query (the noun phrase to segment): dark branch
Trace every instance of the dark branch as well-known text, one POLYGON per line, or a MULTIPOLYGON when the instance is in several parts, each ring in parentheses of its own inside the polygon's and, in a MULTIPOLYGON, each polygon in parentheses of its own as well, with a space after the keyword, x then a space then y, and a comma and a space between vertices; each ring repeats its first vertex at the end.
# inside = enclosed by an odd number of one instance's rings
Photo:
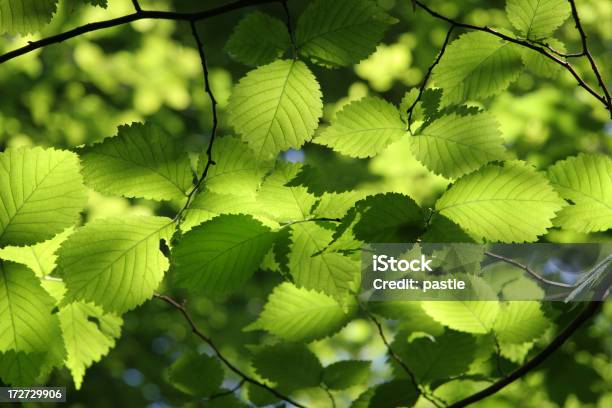
POLYGON ((516 380, 521 378, 537 367, 559 348, 587 321, 596 314, 601 306, 602 302, 590 302, 582 312, 543 350, 525 364, 505 377, 497 381, 488 387, 464 399, 450 405, 448 408, 458 408, 467 406, 490 396, 496 393, 516 380))
POLYGON ((529 267, 513 259, 509 258, 487 251, 485 251, 485 255, 492 258, 499 260, 524 270, 535 279, 545 284, 565 288, 572 288, 576 286, 568 284, 565 283, 552 281, 545 278, 540 275, 534 271, 529 267))
POLYGON ((333 395, 328 387, 322 384, 321 387, 326 393, 331 402, 332 408, 336 408, 336 403, 335 399, 333 395))
POLYGON ((580 34, 582 46, 582 52, 588 59, 591 66, 592 70, 596 77, 600 88, 603 90, 609 109, 612 104, 610 94, 606 86, 601 74, 593 57, 588 48, 587 37, 580 20, 574 0, 568 0, 570 4, 575 25, 580 34))
POLYGON ((413 133, 411 128, 412 122, 412 118, 413 112, 418 102, 420 101, 429 79, 431 75, 433 70, 440 60, 445 51, 450 39, 453 29, 454 31, 455 26, 456 25, 452 24, 447 33, 445 39, 441 48, 434 62, 430 65, 422 82, 419 89, 418 96, 408 109, 407 112, 408 131, 412 134, 413 133))
POLYGON ((426 393, 419 383, 414 373, 410 368, 393 349, 387 339, 382 326, 376 317, 372 314, 358 301, 357 301, 364 314, 373 322, 377 329, 379 336, 383 342, 388 351, 389 356, 397 363, 408 376, 411 382, 417 391, 421 395, 437 407, 440 408, 442 405, 437 401, 435 397, 426 393))
POLYGON ((212 157, 212 150, 218 126, 217 103, 211 88, 209 77, 209 73, 203 44, 197 30, 195 21, 190 21, 191 32, 196 42, 201 62, 203 72, 205 92, 208 94, 211 102, 212 115, 213 123, 210 137, 207 149, 206 151, 207 161, 202 172, 199 177, 194 187, 189 193, 185 204, 177 214, 175 218, 179 223, 182 221, 182 217, 184 213, 189 207, 195 195, 200 189, 202 184, 206 177, 211 166, 215 164, 215 163, 212 157))
POLYGON ((291 43, 293 59, 297 59, 298 54, 296 42, 293 28, 292 23, 291 15, 288 7, 287 0, 282 0, 282 4, 285 15, 287 28, 291 43))
POLYGON ((132 0, 132 3, 136 12, 141 12, 142 10, 138 0, 132 0))
POLYGON ((209 397, 207 398, 207 402, 208 401, 220 398, 224 396, 230 395, 234 393, 242 387, 246 381, 246 380, 242 379, 234 388, 220 392, 213 394, 209 397))
POLYGON ((432 16, 441 20, 445 21, 458 27, 464 28, 472 30, 485 32, 505 40, 531 49, 543 55, 564 68, 575 78, 579 85, 604 105, 605 108, 612 114, 612 106, 606 96, 602 96, 597 92, 588 84, 584 80, 576 71, 570 63, 553 54, 549 53, 545 48, 525 40, 514 38, 486 26, 483 27, 456 21, 438 13, 427 6, 418 0, 415 0, 416 4, 432 16))
POLYGON ((75 28, 71 30, 36 41, 31 41, 27 45, 4 54, 0 55, 0 64, 17 57, 52 44, 59 43, 86 33, 101 30, 126 24, 135 21, 143 19, 155 19, 185 21, 199 21, 230 12, 239 9, 263 4, 280 2, 283 0, 237 0, 237 1, 218 7, 202 11, 190 13, 185 13, 166 11, 155 11, 143 10, 127 15, 112 19, 87 24, 75 28))
POLYGON ((278 398, 287 402, 299 408, 304 408, 306 407, 293 400, 289 397, 282 394, 273 388, 253 378, 239 369, 224 356, 211 338, 204 334, 198 327, 188 312, 185 306, 167 295, 158 294, 154 294, 154 297, 167 303, 179 311, 191 328, 192 332, 209 346, 213 351, 219 360, 223 362, 232 372, 241 377, 244 381, 260 387, 266 390, 278 398))

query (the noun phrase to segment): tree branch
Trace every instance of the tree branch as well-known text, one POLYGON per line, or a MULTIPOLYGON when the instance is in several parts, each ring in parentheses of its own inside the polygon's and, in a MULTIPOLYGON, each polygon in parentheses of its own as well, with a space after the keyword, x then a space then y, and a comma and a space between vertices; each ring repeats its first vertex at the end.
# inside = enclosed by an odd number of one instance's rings
POLYGON ((585 309, 545 348, 525 364, 505 377, 497 381, 488 387, 478 392, 450 405, 448 408, 457 408, 464 407, 479 401, 496 393, 516 380, 524 376, 537 367, 559 348, 587 321, 597 313, 601 306, 602 302, 589 302, 585 309))
POLYGON ((137 13, 142 11, 141 7, 138 0, 132 0, 132 3, 134 8, 137 13))
POLYGON ((591 66, 592 70, 596 77, 600 87, 603 91, 609 108, 611 105, 611 99, 610 94, 604 82, 601 74, 593 57, 588 48, 587 36, 581 24, 581 23, 574 0, 568 0, 570 4, 573 18, 577 29, 579 32, 581 38, 582 48, 582 54, 586 56, 591 66))
POLYGON ((246 381, 246 380, 242 379, 241 380, 236 386, 231 389, 220 392, 213 394, 205 400, 209 401, 220 398, 224 396, 230 395, 234 393, 242 387, 246 381))
POLYGON ((286 25, 287 29, 290 39, 293 57, 294 60, 297 59, 298 55, 297 47, 293 28, 292 23, 291 15, 288 7, 287 0, 282 0, 282 4, 285 15, 286 21, 286 25))
POLYGON ((212 150, 218 126, 217 102, 210 86, 209 73, 203 44, 197 30, 195 21, 190 21, 191 32, 196 42, 201 62, 203 72, 205 92, 208 94, 211 102, 213 124, 209 141, 208 146, 206 151, 207 161, 201 174, 196 182, 194 187, 189 193, 185 204, 177 214, 175 217, 179 225, 182 221, 182 217, 184 213, 189 207, 195 195, 199 190, 208 173, 211 166, 215 164, 215 163, 212 157, 212 150))
POLYGON ((408 376, 411 382, 417 391, 421 395, 437 407, 440 408, 443 406, 437 401, 436 397, 427 393, 419 383, 414 373, 410 368, 393 349, 387 339, 382 326, 376 317, 372 314, 357 300, 358 305, 365 315, 373 322, 377 329, 379 336, 383 342, 388 351, 389 355, 402 369, 408 376))
POLYGON ((445 21, 458 27, 464 28, 472 30, 485 32, 505 40, 531 49, 541 54, 567 70, 575 78, 579 85, 605 106, 612 116, 612 106, 608 98, 599 94, 588 84, 584 80, 576 71, 570 63, 550 53, 544 48, 525 40, 514 38, 486 26, 483 27, 457 21, 440 14, 430 8, 418 0, 414 0, 417 6, 424 10, 433 17, 445 21))
POLYGON ((560 287, 565 288, 572 288, 576 286, 560 282, 551 281, 543 277, 534 271, 529 267, 513 259, 508 258, 485 250, 484 254, 489 257, 499 260, 524 270, 535 279, 539 281, 548 285, 560 287))
POLYGON ((299 408, 305 408, 305 406, 293 400, 289 397, 282 394, 273 388, 255 379, 242 371, 227 359, 221 352, 212 339, 203 333, 198 327, 184 305, 178 302, 169 296, 155 293, 154 297, 165 302, 179 311, 191 328, 192 332, 209 346, 210 346, 217 357, 221 361, 233 372, 242 378, 244 381, 260 387, 266 390, 278 398, 287 402, 299 408))
POLYGON ((420 86, 418 94, 415 100, 407 110, 407 114, 408 130, 410 134, 413 134, 411 127, 412 123, 412 118, 413 112, 417 104, 421 99, 423 93, 426 87, 428 81, 434 68, 439 62, 441 58, 445 51, 450 39, 451 34, 455 27, 453 23, 447 33, 445 39, 441 48, 435 60, 429 67, 426 73, 420 86))
POLYGON ((278 3, 284 0, 237 0, 237 1, 221 6, 207 10, 190 13, 186 13, 166 11, 155 11, 143 10, 127 15, 112 19, 96 22, 86 24, 56 35, 51 36, 37 41, 31 41, 27 45, 4 54, 0 55, 0 64, 25 54, 52 44, 59 43, 86 33, 92 32, 122 25, 135 21, 145 19, 155 19, 185 21, 198 21, 210 18, 236 10, 247 7, 270 3, 278 3))

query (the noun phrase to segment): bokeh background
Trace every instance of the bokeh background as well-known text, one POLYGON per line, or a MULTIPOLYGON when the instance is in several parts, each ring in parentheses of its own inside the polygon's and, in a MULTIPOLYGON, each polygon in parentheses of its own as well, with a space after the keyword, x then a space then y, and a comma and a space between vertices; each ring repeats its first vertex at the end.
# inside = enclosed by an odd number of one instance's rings
MULTIPOLYGON (((36 145, 70 148, 115 135, 118 125, 141 121, 155 122, 183 141, 186 149, 195 155, 206 146, 212 125, 211 104, 204 90, 199 56, 186 23, 148 20, 89 34, 27 54, 0 66, 0 148, 36 145)), ((175 310, 156 300, 126 314, 123 335, 108 356, 88 370, 81 391, 74 390, 68 371, 54 372, 48 384, 68 386, 68 407, 146 406, 159 407, 193 404, 166 382, 166 368, 186 349, 208 351, 192 334, 175 310)), ((578 152, 609 152, 612 147, 612 124, 606 111, 563 71, 553 78, 541 77, 526 71, 507 91, 484 104, 498 119, 511 154, 540 168, 578 152)), ((379 5, 401 21, 390 29, 375 53, 350 69, 326 70, 310 66, 321 83, 325 102, 324 123, 349 101, 374 93, 398 104, 405 92, 419 84, 442 44, 448 26, 422 11, 414 12, 409 1, 379 0, 379 5)), ((501 407, 554 407, 612 406, 612 305, 606 304, 602 313, 535 372, 479 405, 501 407)), ((349 159, 313 144, 285 154, 285 159, 313 164, 315 184, 333 190, 361 189, 373 192, 393 190, 407 193, 422 205, 429 206, 447 185, 447 181, 430 173, 411 156, 408 145, 400 141, 372 160, 349 159)), ((259 333, 244 333, 241 329, 255 319, 268 292, 281 279, 269 273, 259 273, 242 292, 225 299, 189 298, 186 303, 198 323, 218 343, 229 358, 244 366, 244 348, 267 340, 259 333)), ((198 23, 207 54, 212 87, 220 106, 220 134, 232 133, 223 113, 233 86, 250 68, 233 61, 223 49, 234 25, 251 10, 244 9, 198 23)), ((389 374, 384 346, 366 318, 354 320, 333 338, 315 342, 313 348, 325 364, 348 358, 374 359, 371 384, 383 381, 389 374)), ((68 0, 62 1, 55 19, 41 33, 30 37, 0 36, 0 52, 6 52, 33 40, 89 22, 115 17, 134 12, 130 0, 109 0, 107 9, 87 6, 68 0)), ((612 0, 578 0, 579 11, 594 54, 609 81, 612 76, 612 0)), ((109 197, 91 191, 84 221, 112 215, 147 214, 174 215, 179 204, 109 197)), ((473 24, 510 28, 504 12, 504 1, 435 1, 427 4, 446 15, 473 24)), ((141 0, 145 9, 193 11, 217 6, 227 1, 141 0)), ((611 232, 586 235, 552 229, 542 240, 552 242, 612 242, 611 232)), ((556 34, 569 51, 581 49, 578 33, 568 20, 556 34)), ((467 382, 444 392, 464 394, 487 383, 467 382)), ((294 22, 308 1, 290 0, 289 5, 294 22)), ((283 19, 281 6, 273 4, 258 8, 283 19)), ((309 396, 318 407, 329 403, 325 394, 309 396)), ((593 83, 586 61, 575 65, 593 83)), ((340 395, 342 404, 352 400, 358 393, 349 391, 340 395)), ((159 290, 182 299, 186 295, 166 287, 159 290)), ((560 324, 574 314, 562 308, 560 324)), ((225 385, 229 388, 236 383, 229 379, 225 385)), ((545 335, 542 345, 551 339, 545 335)))

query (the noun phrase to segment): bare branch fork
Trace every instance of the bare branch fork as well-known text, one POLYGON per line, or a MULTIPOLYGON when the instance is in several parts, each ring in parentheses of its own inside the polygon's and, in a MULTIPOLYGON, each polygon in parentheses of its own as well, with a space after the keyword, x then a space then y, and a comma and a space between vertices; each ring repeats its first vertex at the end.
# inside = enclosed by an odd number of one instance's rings
POLYGON ((472 30, 485 32, 507 41, 529 48, 541 54, 555 63, 561 66, 573 76, 579 85, 600 102, 610 113, 612 118, 612 104, 609 92, 593 57, 589 52, 585 34, 582 28, 578 14, 575 5, 574 0, 569 0, 572 10, 573 17, 581 37, 583 49, 582 54, 587 57, 591 65, 593 72, 597 78, 599 86, 603 91, 603 95, 594 90, 577 72, 569 62, 562 59, 558 56, 556 52, 549 52, 546 47, 529 41, 512 37, 502 33, 487 26, 478 26, 457 21, 443 15, 433 10, 418 0, 412 2, 435 18, 445 21, 457 27, 464 28, 472 30))
POLYGON ((179 311, 189 325, 193 333, 208 345, 213 351, 217 358, 225 364, 229 369, 240 377, 245 382, 247 382, 262 388, 266 390, 278 398, 287 402, 299 408, 305 408, 305 406, 293 400, 289 397, 284 395, 275 389, 265 384, 250 376, 238 368, 223 355, 220 350, 210 337, 205 334, 199 328, 189 313, 185 306, 169 296, 155 293, 154 297, 165 302, 179 311))

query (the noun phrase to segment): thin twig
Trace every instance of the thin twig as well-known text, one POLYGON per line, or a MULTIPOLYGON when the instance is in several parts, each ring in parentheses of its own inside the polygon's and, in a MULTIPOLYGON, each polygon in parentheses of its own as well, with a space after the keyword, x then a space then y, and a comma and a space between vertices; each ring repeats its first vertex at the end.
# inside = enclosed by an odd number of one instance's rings
POLYGON ((285 15, 287 29, 290 39, 292 49, 293 59, 297 59, 298 55, 297 47, 293 28, 292 23, 291 15, 288 7, 287 0, 282 0, 282 4, 285 15))
POLYGON ((524 270, 530 275, 537 280, 548 285, 560 287, 565 288, 571 288, 576 287, 573 285, 549 280, 543 277, 534 271, 529 267, 513 259, 497 254, 485 250, 484 254, 489 257, 499 260, 524 270))
POLYGON ((213 341, 199 329, 195 322, 188 312, 185 306, 167 295, 158 294, 156 293, 154 297, 165 302, 178 310, 190 326, 193 333, 203 341, 210 346, 217 357, 221 361, 233 372, 242 378, 244 381, 260 387, 266 390, 278 398, 294 405, 299 408, 305 408, 305 406, 293 400, 289 397, 284 395, 273 388, 253 378, 242 371, 227 359, 213 341))
POLYGON ((329 398, 332 405, 332 408, 336 408, 336 402, 334 397, 329 388, 323 384, 321 384, 321 388, 325 391, 329 398))
POLYGON ((212 157, 212 150, 218 126, 217 103, 211 88, 209 77, 209 73, 203 44, 197 30, 195 21, 190 21, 191 32, 196 42, 201 62, 204 78, 204 83, 205 91, 208 95, 211 102, 213 123, 208 146, 206 152, 207 160, 203 170, 193 188, 189 193, 186 201, 184 205, 174 218, 180 224, 184 213, 189 207, 196 193, 199 191, 202 184, 206 177, 211 166, 215 164, 215 163, 212 157))
POLYGON ((518 44, 531 49, 543 55, 557 64, 565 68, 575 79, 581 87, 603 104, 606 109, 612 114, 612 106, 605 95, 603 96, 597 92, 580 76, 569 62, 555 55, 550 53, 544 48, 527 41, 511 37, 505 34, 486 26, 478 26, 462 22, 456 21, 433 10, 418 0, 414 0, 417 6, 424 10, 429 14, 434 17, 459 27, 477 31, 485 32, 512 43, 518 44))
POLYGON ((407 110, 407 120, 408 130, 410 134, 413 134, 411 127, 412 125, 412 120, 413 112, 418 102, 420 101, 429 79, 431 75, 433 70, 440 60, 445 51, 450 39, 452 33, 456 25, 452 24, 447 33, 442 46, 435 60, 429 67, 426 73, 420 86, 418 94, 415 100, 407 110))
POLYGON ((358 305, 364 314, 373 322, 377 329, 379 336, 383 342, 388 351, 389 356, 399 365, 408 376, 411 382, 417 391, 421 395, 437 407, 440 408, 443 406, 435 399, 435 396, 428 394, 419 383, 414 373, 410 368, 392 348, 384 333, 382 325, 374 315, 372 314, 357 300, 358 305))
POLYGON ((0 55, 0 64, 25 54, 52 44, 60 43, 66 40, 91 32, 101 30, 126 24, 139 20, 146 19, 154 19, 184 21, 198 21, 221 15, 236 10, 247 7, 270 3, 278 3, 284 0, 237 0, 237 1, 221 6, 206 10, 190 13, 163 11, 144 10, 116 18, 97 22, 89 23, 61 33, 35 41, 30 41, 27 45, 0 55))
POLYGON ((612 104, 610 94, 607 88, 600 72, 594 58, 590 52, 588 48, 587 36, 582 26, 574 0, 568 0, 570 4, 575 25, 580 34, 582 46, 582 51, 589 61, 593 72, 597 79, 598 83, 600 87, 603 91, 609 108, 612 104))
POLYGON ((480 391, 450 405, 448 408, 460 408, 470 405, 496 393, 508 385, 524 376, 538 366, 565 343, 582 325, 597 313, 603 302, 589 302, 585 309, 545 348, 525 364, 506 376, 480 391))
POLYGON ((560 57, 565 58, 576 58, 581 57, 585 55, 584 52, 572 53, 564 53, 559 51, 555 49, 547 43, 533 40, 526 39, 532 43, 545 48, 554 54, 555 54, 560 57))
POLYGON ((246 381, 245 379, 241 379, 241 380, 236 386, 231 389, 230 389, 220 392, 213 394, 207 398, 207 401, 213 400, 225 396, 230 395, 234 393, 238 390, 244 385, 246 381))
POLYGON ((138 13, 142 11, 141 7, 138 0, 132 0, 132 3, 136 12, 138 13))

